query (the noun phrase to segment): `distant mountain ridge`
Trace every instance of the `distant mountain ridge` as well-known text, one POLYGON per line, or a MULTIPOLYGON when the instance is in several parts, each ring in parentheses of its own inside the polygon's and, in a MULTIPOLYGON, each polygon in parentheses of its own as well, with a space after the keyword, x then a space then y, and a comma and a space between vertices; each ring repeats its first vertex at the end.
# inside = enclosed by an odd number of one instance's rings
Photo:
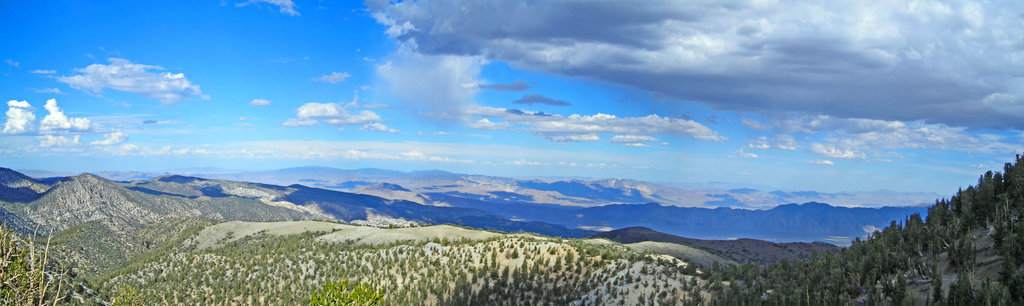
POLYGON ((887 226, 894 220, 901 220, 911 214, 927 214, 927 207, 901 207, 859 208, 839 207, 821 203, 788 204, 765 210, 687 207, 668 206, 655 203, 641 204, 614 204, 592 207, 572 207, 537 204, 513 201, 493 201, 484 196, 446 193, 425 193, 426 197, 458 207, 473 207, 515 220, 527 220, 562 225, 574 228, 607 229, 642 226, 675 235, 703 239, 718 239, 751 238, 779 242, 801 241, 806 242, 820 241, 845 245, 857 237, 865 237, 875 229, 887 226))
MULTIPOLYGON (((167 175, 122 184, 124 188, 154 196, 179 196, 195 200, 203 197, 215 199, 237 198, 296 210, 313 218, 336 218, 340 220, 363 220, 382 217, 429 223, 447 223, 480 226, 491 229, 536 231, 546 234, 577 237, 587 235, 593 231, 635 226, 645 226, 665 233, 702 239, 753 238, 778 242, 801 241, 822 241, 844 244, 913 213, 926 214, 925 207, 849 208, 814 202, 778 205, 770 209, 705 208, 658 204, 671 201, 679 190, 633 180, 613 179, 591 181, 577 180, 560 181, 528 180, 456 174, 439 170, 406 172, 378 169, 343 170, 323 167, 300 167, 254 173, 264 180, 302 181, 302 184, 278 185, 176 175, 167 175), (353 187, 345 191, 328 189, 345 184, 353 187), (333 185, 319 188, 305 186, 333 185), (241 191, 257 193, 248 195, 241 191)), ((762 192, 752 189, 732 189, 726 194, 697 194, 714 201, 705 202, 724 206, 743 197, 762 192)), ((40 193, 21 188, 21 193, 4 193, 22 199, 31 199, 40 193)), ((35 189, 42 190, 57 182, 34 182, 35 189)), ((18 173, 6 175, 22 182, 32 179, 18 173)), ((797 196, 822 196, 815 192, 791 192, 797 196)))
POLYGON ((544 223, 512 221, 481 210, 451 207, 438 207, 365 195, 295 185, 287 186, 216 180, 176 175, 163 176, 148 180, 119 183, 90 174, 84 174, 58 179, 47 185, 7 168, 0 170, 4 199, 0 201, 0 222, 22 233, 46 236, 55 233, 55 248, 84 273, 94 276, 126 263, 129 259, 173 237, 175 233, 213 221, 278 221, 320 219, 368 222, 375 225, 386 226, 410 221, 431 224, 451 223, 485 229, 514 232, 521 231, 566 237, 585 237, 595 232, 544 223))
MULTIPOLYGON (((308 186, 353 192, 364 186, 380 183, 397 184, 416 194, 456 192, 490 197, 495 192, 518 195, 535 204, 553 204, 571 206, 598 206, 612 204, 640 204, 653 202, 674 206, 699 207, 722 207, 768 209, 784 203, 822 202, 837 206, 860 207, 905 206, 929 203, 942 196, 936 193, 884 191, 872 191, 828 193, 811 191, 784 191, 765 186, 740 188, 733 184, 682 184, 654 183, 628 179, 518 178, 453 173, 441 170, 421 170, 406 172, 374 168, 350 169, 312 166, 260 171, 241 171, 218 169, 182 169, 164 172, 108 171, 95 173, 111 180, 123 182, 145 180, 171 174, 214 179, 263 183, 285 186, 298 183, 308 186)), ((33 175, 39 177, 58 176, 59 172, 29 171, 33 175)), ((438 205, 403 194, 402 199, 425 204, 438 205)), ((382 196, 387 193, 370 194, 382 196)))

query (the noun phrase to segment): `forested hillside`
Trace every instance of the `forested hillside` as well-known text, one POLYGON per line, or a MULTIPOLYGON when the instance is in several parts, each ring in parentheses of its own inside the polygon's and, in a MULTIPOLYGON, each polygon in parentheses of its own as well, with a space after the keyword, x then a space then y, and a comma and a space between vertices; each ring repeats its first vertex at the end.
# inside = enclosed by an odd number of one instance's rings
POLYGON ((926 219, 914 214, 862 240, 858 239, 850 246, 836 253, 826 252, 807 261, 784 261, 768 265, 747 264, 716 268, 709 274, 714 300, 727 303, 814 304, 838 304, 852 301, 901 303, 1012 304, 1024 304, 1024 225, 1021 220, 1024 215, 1024 164, 1019 154, 1013 163, 1006 163, 1001 173, 989 171, 979 178, 977 184, 958 191, 951 198, 938 200, 929 210, 926 219))
POLYGON ((318 288, 340 281, 360 282, 381 290, 388 304, 468 305, 473 304, 606 304, 701 303, 707 301, 706 284, 694 267, 669 257, 635 252, 606 240, 567 240, 530 234, 506 234, 447 226, 382 229, 325 222, 229 222, 209 227, 180 244, 138 260, 98 281, 109 295, 115 295, 114 288, 137 288, 144 300, 159 304, 259 304, 294 305, 306 303, 318 288))

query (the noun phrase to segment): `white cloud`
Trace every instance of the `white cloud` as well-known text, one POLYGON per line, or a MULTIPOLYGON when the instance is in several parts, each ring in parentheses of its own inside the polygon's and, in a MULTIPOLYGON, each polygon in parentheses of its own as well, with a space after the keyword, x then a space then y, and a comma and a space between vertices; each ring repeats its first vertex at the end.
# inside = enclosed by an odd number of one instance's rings
MULTIPOLYGON (((775 130, 787 133, 793 133, 817 136, 829 146, 845 151, 853 151, 868 152, 889 149, 931 149, 1002 154, 1011 154, 1024 150, 1024 144, 1005 136, 973 133, 962 127, 952 127, 942 124, 932 124, 920 122, 909 122, 856 118, 839 118, 823 115, 817 116, 799 116, 782 119, 770 119, 763 122, 750 119, 750 124, 761 126, 763 130, 775 130)), ((796 142, 789 135, 781 134, 790 138, 757 139, 748 145, 752 148, 761 148, 765 146, 781 149, 786 148, 796 148, 796 142)), ((811 151, 824 152, 826 148, 820 145, 811 151)))
POLYGON ((596 134, 581 134, 579 135, 546 135, 544 136, 547 140, 555 142, 590 142, 599 141, 600 137, 596 134))
POLYGON ((294 127, 301 126, 312 126, 317 124, 317 121, 309 119, 297 119, 293 118, 286 120, 283 124, 282 122, 282 126, 294 127))
POLYGON ((858 152, 852 150, 839 148, 834 145, 830 144, 812 143, 809 149, 809 152, 825 156, 832 158, 841 159, 863 159, 866 157, 864 153, 858 152))
POLYGON ((379 132, 394 133, 398 133, 401 131, 394 129, 390 128, 385 125, 378 122, 374 122, 370 123, 367 123, 360 129, 366 131, 379 132))
POLYGON ((117 131, 112 133, 106 134, 104 140, 93 141, 90 145, 99 145, 106 146, 118 144, 123 143, 127 139, 127 135, 121 131, 117 131))
POLYGON ((342 104, 336 103, 308 103, 301 106, 297 109, 297 114, 300 119, 318 119, 328 124, 338 126, 354 125, 363 124, 381 121, 381 118, 375 113, 368 110, 364 110, 354 113, 347 110, 342 104))
POLYGON ((658 142, 659 140, 651 136, 643 135, 615 135, 609 142, 614 143, 622 144, 626 146, 635 147, 651 147, 650 142, 658 142))
POLYGON ((254 99, 248 103, 251 105, 258 106, 264 106, 269 105, 272 103, 270 101, 265 99, 261 99, 257 98, 258 99, 254 99))
POLYGON ((744 118, 744 124, 761 130, 774 129, 792 133, 805 133, 834 132, 850 134, 857 134, 885 130, 895 130, 908 127, 906 123, 899 121, 894 121, 874 119, 856 118, 842 118, 826 115, 818 115, 816 116, 796 116, 783 119, 770 119, 763 123, 754 119, 744 118))
POLYGON ((543 164, 537 161, 529 161, 524 159, 520 159, 512 162, 510 162, 510 164, 518 166, 537 166, 543 164))
POLYGON ((313 78, 312 80, 315 81, 329 83, 334 84, 343 82, 352 75, 346 72, 332 72, 331 74, 323 75, 317 78, 313 78))
MULTIPOLYGON (((375 123, 382 121, 381 117, 372 111, 367 110, 351 111, 348 109, 362 107, 358 102, 358 93, 353 97, 353 101, 346 103, 305 103, 296 110, 297 118, 290 119, 281 124, 284 126, 308 126, 315 125, 320 121, 330 125, 337 126, 365 125, 375 123)), ((364 126, 365 130, 376 126, 364 126)))
POLYGON ((36 74, 54 74, 57 72, 54 70, 42 70, 36 69, 38 70, 33 70, 29 71, 29 73, 36 74))
POLYGON ((756 139, 748 142, 747 148, 756 149, 766 149, 791 150, 796 150, 796 141, 792 136, 784 134, 774 136, 770 139, 764 136, 759 137, 756 139))
POLYGON ((654 114, 642 117, 619 117, 612 115, 600 113, 593 115, 581 115, 575 114, 568 116, 510 109, 475 106, 470 108, 465 112, 463 116, 501 118, 511 122, 521 123, 528 126, 530 131, 553 141, 595 141, 599 140, 598 134, 607 133, 639 136, 662 135, 688 136, 700 140, 721 142, 728 139, 706 126, 691 120, 676 118, 662 117, 654 114))
POLYGON ((814 161, 809 161, 810 164, 821 165, 826 165, 830 166, 836 164, 832 161, 830 160, 812 160, 814 161))
POLYGON ((753 153, 745 152, 742 147, 736 151, 736 152, 739 157, 745 158, 749 158, 754 159, 758 158, 758 155, 753 153))
POLYGON ((470 123, 469 126, 474 129, 481 130, 507 130, 511 125, 507 122, 492 122, 485 118, 480 119, 480 120, 470 123))
POLYGON ((40 140, 40 147, 59 147, 77 145, 80 139, 80 135, 74 135, 73 137, 69 138, 65 136, 44 135, 35 137, 40 140))
POLYGON ((254 4, 264 3, 276 6, 279 8, 280 13, 292 16, 299 16, 300 14, 295 9, 296 5, 294 4, 292 0, 250 0, 245 2, 237 3, 235 7, 242 7, 254 4))
POLYGON ((24 134, 34 130, 34 124, 35 116, 33 112, 34 110, 27 101, 21 101, 11 100, 7 102, 9 108, 5 113, 7 120, 4 125, 3 132, 5 134, 24 134))
POLYGON ((15 61, 11 59, 7 59, 6 62, 9 65, 17 68, 18 67, 20 66, 20 63, 15 61))
POLYGON ((644 143, 625 143, 622 145, 630 147, 636 147, 647 148, 651 147, 651 145, 644 143))
POLYGON ((68 118, 58 106, 55 99, 49 99, 43 107, 50 113, 42 119, 40 123, 40 132, 43 133, 57 132, 78 131, 88 131, 91 127, 90 121, 86 118, 68 118))
POLYGON ((125 59, 109 58, 109 65, 95 64, 75 70, 79 75, 57 77, 58 81, 65 83, 74 88, 88 91, 97 94, 101 94, 103 89, 108 88, 121 91, 133 93, 157 99, 164 104, 176 104, 182 100, 194 97, 208 99, 201 91, 199 86, 191 83, 182 72, 176 74, 168 72, 159 73, 149 72, 153 70, 165 70, 161 67, 133 63, 125 59))

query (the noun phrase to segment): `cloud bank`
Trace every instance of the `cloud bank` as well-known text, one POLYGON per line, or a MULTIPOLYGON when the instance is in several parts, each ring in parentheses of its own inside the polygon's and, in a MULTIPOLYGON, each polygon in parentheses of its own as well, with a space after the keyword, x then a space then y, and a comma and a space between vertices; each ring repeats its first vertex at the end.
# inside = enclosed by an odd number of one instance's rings
POLYGON ((109 65, 99 64, 94 64, 75 70, 80 75, 62 76, 55 78, 59 81, 67 84, 73 88, 87 91, 94 94, 101 95, 104 89, 111 89, 133 93, 156 99, 165 104, 175 104, 183 100, 195 97, 203 99, 208 99, 201 91, 199 85, 195 85, 181 73, 172 73, 168 72, 156 73, 151 70, 165 70, 161 67, 133 63, 125 59, 109 58, 109 65))
POLYGON ((418 1, 368 1, 367 8, 392 38, 426 56, 475 56, 566 76, 577 76, 634 87, 683 101, 701 102, 719 110, 824 114, 838 117, 927 122, 976 128, 1024 129, 1024 57, 1024 17, 1024 2, 1007 0, 984 4, 976 1, 892 1, 870 4, 852 0, 830 1, 766 1, 732 2, 646 1, 641 4, 628 1, 551 1, 522 5, 521 1, 426 0, 418 1))

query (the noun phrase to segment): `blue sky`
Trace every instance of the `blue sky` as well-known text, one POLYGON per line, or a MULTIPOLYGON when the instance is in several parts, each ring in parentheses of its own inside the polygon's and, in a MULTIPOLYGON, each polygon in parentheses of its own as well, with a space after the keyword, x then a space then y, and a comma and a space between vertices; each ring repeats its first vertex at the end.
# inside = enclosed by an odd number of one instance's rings
POLYGON ((653 1, 638 5, 620 1, 419 1, 415 2, 266 0, 259 1, 1 2, 0 98, 7 102, 0 139, 0 167, 74 172, 113 170, 157 171, 195 167, 266 169, 311 165, 345 168, 432 169, 506 176, 620 177, 662 182, 729 182, 789 189, 827 191, 889 190, 949 193, 976 180, 984 170, 997 170, 1024 147, 1024 5, 1016 1, 892 1, 881 4, 846 1, 815 3, 780 1, 691 2, 653 1))

